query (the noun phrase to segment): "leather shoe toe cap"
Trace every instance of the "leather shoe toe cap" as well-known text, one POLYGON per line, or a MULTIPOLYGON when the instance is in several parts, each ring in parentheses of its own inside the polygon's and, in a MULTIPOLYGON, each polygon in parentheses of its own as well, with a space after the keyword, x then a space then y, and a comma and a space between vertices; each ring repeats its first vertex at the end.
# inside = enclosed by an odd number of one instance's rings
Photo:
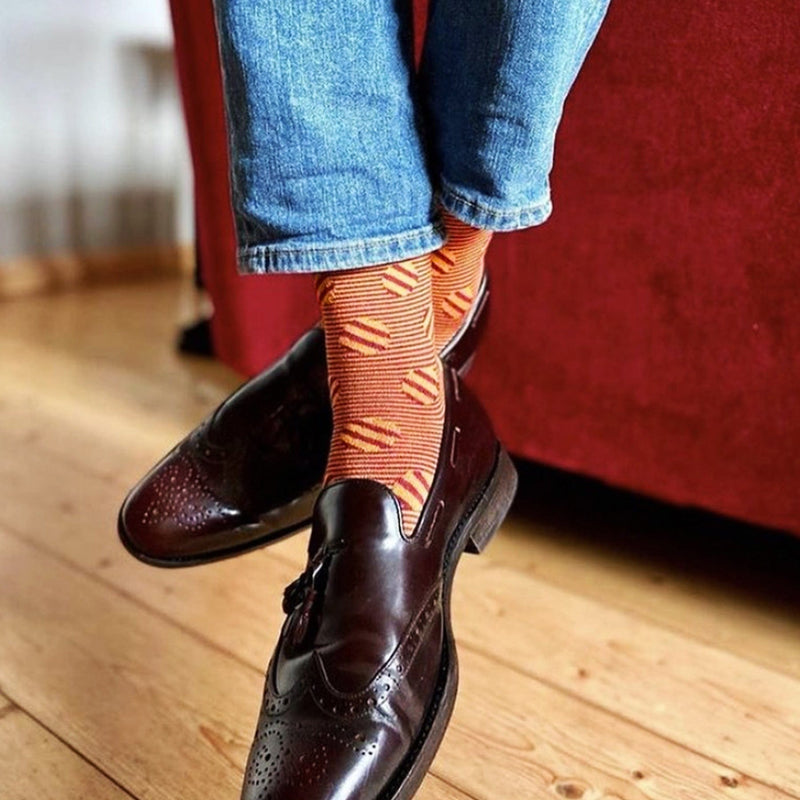
POLYGON ((202 474, 189 454, 180 445, 154 467, 127 496, 120 510, 118 528, 124 544, 136 556, 144 560, 151 559, 178 560, 182 557, 190 557, 207 546, 206 538, 244 522, 240 511, 229 506, 214 495, 205 482, 202 474))
POLYGON ((331 719, 321 723, 297 722, 277 718, 261 727, 252 748, 243 784, 242 800, 296 800, 299 796, 307 800, 375 800, 377 790, 391 774, 394 757, 400 751, 399 742, 387 741, 394 736, 391 730, 376 727, 372 734, 331 719))

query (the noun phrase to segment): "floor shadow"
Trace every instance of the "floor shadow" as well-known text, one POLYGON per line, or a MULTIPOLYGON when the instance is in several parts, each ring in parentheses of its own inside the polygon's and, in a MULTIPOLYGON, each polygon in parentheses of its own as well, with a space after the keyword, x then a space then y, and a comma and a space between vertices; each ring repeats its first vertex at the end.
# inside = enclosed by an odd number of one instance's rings
POLYGON ((520 488, 511 513, 518 520, 549 531, 565 543, 587 553, 606 554, 633 560, 651 572, 656 584, 666 573, 697 581, 795 618, 800 610, 800 538, 781 531, 747 524, 699 509, 674 506, 631 492, 611 487, 602 482, 531 462, 518 461, 520 488))

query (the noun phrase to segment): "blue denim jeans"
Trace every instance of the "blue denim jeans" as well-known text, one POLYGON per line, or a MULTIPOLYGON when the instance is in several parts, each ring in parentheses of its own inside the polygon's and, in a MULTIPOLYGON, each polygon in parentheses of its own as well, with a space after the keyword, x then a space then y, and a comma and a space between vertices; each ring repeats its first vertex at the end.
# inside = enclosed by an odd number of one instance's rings
POLYGON ((240 271, 248 273, 325 271, 384 263, 430 252, 444 242, 439 207, 474 226, 501 232, 543 223, 551 212, 549 181, 556 132, 566 96, 603 19, 609 0, 432 0, 420 71, 413 69, 411 0, 215 0, 225 91, 240 271))

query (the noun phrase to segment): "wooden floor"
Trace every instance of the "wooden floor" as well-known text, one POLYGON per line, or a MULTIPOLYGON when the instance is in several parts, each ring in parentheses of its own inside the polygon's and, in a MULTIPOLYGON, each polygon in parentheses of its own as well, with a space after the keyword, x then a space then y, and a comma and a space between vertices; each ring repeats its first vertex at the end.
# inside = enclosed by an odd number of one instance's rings
MULTIPOLYGON (((193 570, 161 571, 136 564, 117 543, 114 515, 130 484, 238 383, 236 377, 218 365, 180 358, 172 350, 176 321, 190 313, 189 289, 172 280, 15 301, 0 306, 0 799, 45 800, 144 798, 148 800, 236 800, 260 700, 262 674, 281 623, 280 593, 303 565, 304 536, 236 560, 193 570)), ((580 798, 587 800, 670 800, 800 798, 800 540, 669 507, 540 468, 525 467, 516 509, 484 557, 463 560, 453 599, 462 678, 455 718, 419 797, 429 800, 580 798)))

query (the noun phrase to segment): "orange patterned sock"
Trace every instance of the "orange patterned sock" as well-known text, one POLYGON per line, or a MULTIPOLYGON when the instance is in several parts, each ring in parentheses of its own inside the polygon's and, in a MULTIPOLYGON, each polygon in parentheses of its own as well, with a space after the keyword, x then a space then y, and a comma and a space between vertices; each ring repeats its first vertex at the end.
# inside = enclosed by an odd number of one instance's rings
POLYGON ((434 334, 437 351, 441 351, 457 332, 477 293, 484 271, 484 257, 492 236, 492 231, 471 227, 443 210, 442 215, 447 237, 446 243, 432 254, 432 266, 433 274, 432 285, 434 316, 434 334))
POLYGON ((333 414, 333 435, 324 484, 347 478, 368 478, 381 482, 393 491, 401 506, 405 533, 411 535, 428 494, 438 462, 444 416, 443 371, 433 339, 430 255, 368 268, 326 273, 317 279, 317 292, 325 335, 329 382, 333 414))

